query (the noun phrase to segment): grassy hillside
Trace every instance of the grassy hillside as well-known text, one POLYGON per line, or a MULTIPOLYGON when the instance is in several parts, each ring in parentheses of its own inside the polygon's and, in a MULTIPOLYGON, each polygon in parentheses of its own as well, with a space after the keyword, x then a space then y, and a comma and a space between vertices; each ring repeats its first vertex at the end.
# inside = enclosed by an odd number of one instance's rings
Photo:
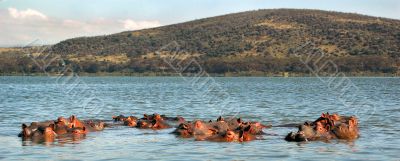
MULTIPOLYGON (((202 19, 178 24, 136 31, 128 31, 111 35, 91 37, 83 37, 66 40, 52 46, 45 52, 51 52, 55 55, 60 55, 69 63, 74 66, 74 70, 88 72, 113 72, 117 71, 136 72, 151 72, 170 71, 164 62, 155 56, 155 52, 165 45, 173 41, 177 42, 185 53, 180 55, 179 59, 185 59, 195 57, 209 73, 244 72, 254 71, 259 72, 284 72, 307 73, 308 69, 293 54, 297 47, 307 42, 313 42, 317 48, 327 52, 343 72, 377 72, 392 73, 397 72, 400 65, 400 21, 391 19, 373 17, 355 14, 312 10, 282 9, 273 9, 271 10, 261 10, 238 13, 202 19)), ((26 69, 30 72, 35 72, 34 66, 26 69)), ((11 53, 15 50, 6 50, 2 55, 6 52, 11 53)), ((10 72, 4 69, 0 68, 4 72, 10 72)), ((53 64, 55 69, 58 64, 53 64)))

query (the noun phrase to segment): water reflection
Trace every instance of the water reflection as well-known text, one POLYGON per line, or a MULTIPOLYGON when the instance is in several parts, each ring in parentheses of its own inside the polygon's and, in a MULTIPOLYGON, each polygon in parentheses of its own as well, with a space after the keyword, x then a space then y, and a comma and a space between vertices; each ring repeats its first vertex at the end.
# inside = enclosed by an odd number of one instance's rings
POLYGON ((43 137, 21 138, 22 144, 22 146, 33 146, 37 145, 52 146, 63 146, 66 144, 77 144, 81 143, 85 138, 86 140, 86 135, 75 135, 72 134, 68 135, 61 135, 51 138, 43 137))

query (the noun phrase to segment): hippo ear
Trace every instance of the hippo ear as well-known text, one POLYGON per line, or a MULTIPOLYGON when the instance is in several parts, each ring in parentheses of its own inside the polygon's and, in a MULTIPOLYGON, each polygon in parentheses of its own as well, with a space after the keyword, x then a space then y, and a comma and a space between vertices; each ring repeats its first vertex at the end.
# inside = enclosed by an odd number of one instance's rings
POLYGON ((22 129, 24 129, 28 127, 26 124, 22 124, 22 129))
POLYGON ((221 116, 219 116, 217 120, 218 121, 224 121, 224 118, 221 116))
POLYGON ((213 122, 211 121, 213 120, 209 120, 209 123, 213 122))
POLYGON ((237 123, 241 123, 242 122, 241 118, 238 118, 237 121, 237 123))
POLYGON ((76 118, 76 116, 75 115, 71 115, 70 120, 71 122, 75 120, 76 118))
POLYGON ((349 127, 354 127, 355 125, 356 124, 354 119, 351 119, 348 121, 349 127))

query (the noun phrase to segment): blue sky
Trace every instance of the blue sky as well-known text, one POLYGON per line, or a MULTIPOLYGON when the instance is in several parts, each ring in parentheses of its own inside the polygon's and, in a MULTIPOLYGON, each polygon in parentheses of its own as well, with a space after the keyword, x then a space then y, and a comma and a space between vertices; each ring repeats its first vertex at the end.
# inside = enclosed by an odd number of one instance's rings
POLYGON ((400 0, 337 0, 333 1, 323 0, 111 0, 4 0, 0 0, 0 34, 3 35, 0 39, 0 46, 20 45, 28 42, 32 39, 40 39, 45 43, 55 43, 64 39, 79 36, 89 36, 101 34, 107 34, 129 30, 133 30, 170 24, 224 14, 260 9, 281 8, 298 8, 315 9, 359 13, 368 15, 384 17, 396 19, 400 19, 400 0))

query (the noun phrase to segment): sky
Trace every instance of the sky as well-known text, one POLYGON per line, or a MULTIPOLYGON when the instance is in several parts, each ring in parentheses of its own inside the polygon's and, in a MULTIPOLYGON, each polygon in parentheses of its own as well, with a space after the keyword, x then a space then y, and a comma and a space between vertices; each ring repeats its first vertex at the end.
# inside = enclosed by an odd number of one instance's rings
POLYGON ((214 16, 245 11, 261 9, 287 8, 308 9, 316 9, 334 11, 357 13, 374 16, 396 19, 400 19, 400 0, 287 0, 0 0, 0 46, 4 47, 19 46, 23 46, 38 40, 43 44, 53 44, 66 39, 71 38, 85 36, 105 35, 130 30, 137 30, 182 22, 214 16))

